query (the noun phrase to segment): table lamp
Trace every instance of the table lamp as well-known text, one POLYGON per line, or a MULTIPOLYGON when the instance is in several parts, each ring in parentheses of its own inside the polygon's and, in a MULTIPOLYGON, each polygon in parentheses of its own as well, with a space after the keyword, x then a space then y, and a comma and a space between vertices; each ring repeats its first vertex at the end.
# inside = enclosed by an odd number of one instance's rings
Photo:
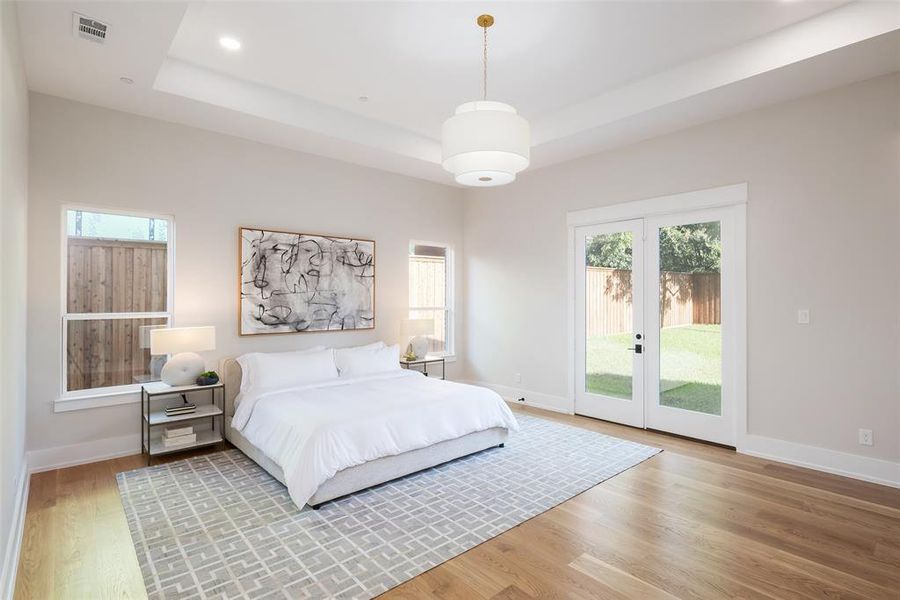
MULTIPOLYGON (((160 379, 162 367, 165 365, 166 359, 165 355, 153 355, 151 352, 148 368, 148 373, 149 381, 155 381, 160 379)), ((139 327, 139 346, 142 350, 146 349, 150 349, 150 331, 168 327, 165 325, 144 325, 139 327)))
POLYGON ((215 326, 204 326, 202 327, 190 327, 155 329, 150 331, 150 350, 153 355, 167 354, 172 355, 161 370, 161 380, 165 383, 172 386, 190 385, 195 383, 197 378, 205 369, 205 362, 196 352, 215 350, 215 326))
POLYGON ((434 332, 434 319, 404 319, 401 323, 401 334, 408 338, 412 336, 407 348, 407 353, 404 357, 413 360, 424 356, 427 353, 428 341, 426 336, 434 332))

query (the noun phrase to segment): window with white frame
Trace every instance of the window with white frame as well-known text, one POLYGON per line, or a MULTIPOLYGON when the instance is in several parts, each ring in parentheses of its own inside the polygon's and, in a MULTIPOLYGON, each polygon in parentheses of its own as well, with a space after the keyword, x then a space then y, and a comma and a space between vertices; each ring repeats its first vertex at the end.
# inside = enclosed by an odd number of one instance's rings
POLYGON ((452 248, 447 245, 422 242, 411 242, 409 246, 409 318, 433 320, 434 324, 433 333, 428 336, 428 354, 450 356, 454 354, 453 337, 453 261, 452 248))
POLYGON ((64 213, 66 227, 63 242, 62 367, 63 397, 74 397, 135 389, 139 384, 157 379, 165 357, 150 356, 149 333, 151 329, 169 326, 172 312, 172 220, 168 217, 74 208, 65 208, 64 213))

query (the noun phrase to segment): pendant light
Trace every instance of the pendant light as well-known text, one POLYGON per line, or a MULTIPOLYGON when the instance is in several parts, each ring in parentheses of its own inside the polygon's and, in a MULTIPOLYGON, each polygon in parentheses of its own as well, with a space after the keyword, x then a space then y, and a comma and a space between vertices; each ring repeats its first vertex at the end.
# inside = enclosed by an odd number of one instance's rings
POLYGON ((483 100, 464 103, 456 108, 455 115, 445 121, 442 128, 442 167, 454 175, 457 183, 469 186, 494 186, 507 184, 515 180, 517 173, 528 167, 530 160, 530 127, 528 122, 518 114, 514 107, 504 103, 487 100, 487 30, 494 22, 493 16, 486 14, 478 16, 476 23, 483 29, 483 100))

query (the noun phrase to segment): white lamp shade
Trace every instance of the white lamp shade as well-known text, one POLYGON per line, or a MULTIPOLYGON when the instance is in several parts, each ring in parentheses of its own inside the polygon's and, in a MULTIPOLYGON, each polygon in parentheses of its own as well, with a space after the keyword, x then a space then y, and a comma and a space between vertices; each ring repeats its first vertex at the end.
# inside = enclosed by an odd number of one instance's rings
POLYGON ((176 354, 184 352, 197 352, 215 349, 215 326, 210 326, 198 327, 173 328, 155 329, 150 331, 150 350, 152 355, 171 354, 176 354))
POLYGON ((434 334, 434 319, 406 319, 401 322, 401 334, 408 336, 416 336, 434 334))
POLYGON ((505 103, 490 101, 477 101, 463 104, 456 108, 455 115, 444 122, 442 130, 442 167, 452 173, 458 183, 471 186, 491 186, 502 185, 514 181, 517 173, 527 168, 530 163, 530 124, 518 114, 515 108, 505 103))
POLYGON ((156 329, 166 328, 166 325, 149 325, 145 326, 139 326, 139 346, 143 349, 150 348, 150 332, 156 329))

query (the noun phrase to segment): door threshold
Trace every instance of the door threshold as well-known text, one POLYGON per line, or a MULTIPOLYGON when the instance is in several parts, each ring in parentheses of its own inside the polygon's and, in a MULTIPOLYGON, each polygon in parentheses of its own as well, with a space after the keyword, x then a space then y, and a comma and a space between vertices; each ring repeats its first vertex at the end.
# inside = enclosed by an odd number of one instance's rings
POLYGON ((695 442, 724 449, 736 451, 736 447, 726 444, 719 443, 674 433, 661 430, 646 428, 645 431, 656 433, 672 437, 695 442))
POLYGON ((728 450, 736 451, 736 447, 729 445, 691 437, 661 430, 634 426, 579 413, 572 413, 576 416, 607 423, 621 427, 625 427, 639 431, 644 431, 684 440, 695 442, 710 446, 728 450))

